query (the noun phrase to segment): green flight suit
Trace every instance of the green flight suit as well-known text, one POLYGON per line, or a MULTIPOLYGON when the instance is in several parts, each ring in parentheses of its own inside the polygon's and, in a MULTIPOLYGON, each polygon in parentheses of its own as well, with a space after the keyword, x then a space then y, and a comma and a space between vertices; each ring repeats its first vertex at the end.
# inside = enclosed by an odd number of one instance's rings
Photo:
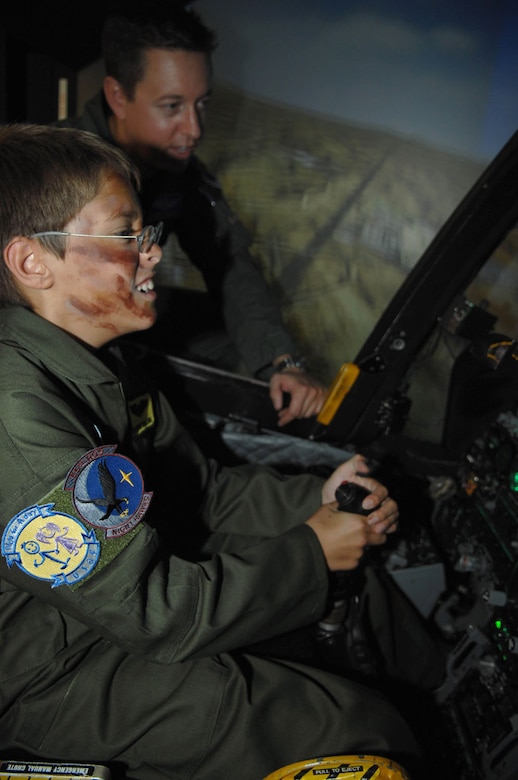
POLYGON ((258 780, 281 766, 316 755, 363 752, 404 756, 415 752, 414 738, 396 710, 374 691, 326 672, 287 661, 240 652, 242 647, 316 621, 325 607, 329 575, 316 535, 303 522, 320 504, 321 479, 313 476, 286 477, 264 467, 221 468, 205 460, 160 393, 148 390, 128 369, 117 348, 96 353, 28 310, 15 307, 0 310, 0 446, 2 454, 0 516, 3 533, 0 567, 0 754, 15 749, 50 759, 122 762, 129 776, 141 780, 258 780), (139 467, 150 504, 136 524, 111 538, 99 525, 88 529, 82 507, 71 511, 70 484, 79 490, 78 463, 109 444, 139 467), (86 547, 90 552, 78 581, 42 578, 43 563, 64 568, 86 547), (43 506, 50 515, 34 538, 21 542, 28 517, 32 524, 43 506), (76 546, 63 517, 74 527, 82 517, 90 541, 76 546), (55 534, 59 525, 61 546, 50 547, 44 533, 55 534))

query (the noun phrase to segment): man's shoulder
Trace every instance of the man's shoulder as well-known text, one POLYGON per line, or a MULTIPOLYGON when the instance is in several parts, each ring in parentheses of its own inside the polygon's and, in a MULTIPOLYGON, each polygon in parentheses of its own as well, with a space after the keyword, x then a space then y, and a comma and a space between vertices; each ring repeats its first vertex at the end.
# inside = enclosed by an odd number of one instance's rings
POLYGON ((113 142, 108 123, 108 118, 109 114, 102 90, 85 103, 83 111, 80 115, 60 120, 53 124, 58 127, 67 127, 87 131, 99 136, 110 142, 113 142))

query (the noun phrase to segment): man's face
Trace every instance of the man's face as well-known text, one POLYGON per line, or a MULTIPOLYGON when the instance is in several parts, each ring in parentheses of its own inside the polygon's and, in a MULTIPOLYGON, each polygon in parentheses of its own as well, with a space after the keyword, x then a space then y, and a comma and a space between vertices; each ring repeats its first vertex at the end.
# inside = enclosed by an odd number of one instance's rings
POLYGON ((181 50, 150 49, 144 54, 146 66, 143 79, 137 83, 133 100, 123 96, 114 112, 113 127, 116 141, 137 160, 151 163, 157 167, 168 169, 183 169, 203 136, 205 116, 211 89, 210 63, 206 54, 181 50))
POLYGON ((66 251, 64 260, 51 255, 48 260, 53 270, 53 284, 42 310, 37 312, 91 346, 99 347, 119 336, 149 328, 156 320, 155 305, 156 294, 153 289, 154 268, 162 254, 160 247, 154 243, 149 253, 139 253, 136 239, 106 238, 89 237, 97 235, 107 236, 140 234, 142 227, 140 208, 130 187, 119 177, 113 176, 106 179, 97 196, 80 211, 64 228, 66 232, 87 234, 88 237, 70 236, 66 238, 66 251))

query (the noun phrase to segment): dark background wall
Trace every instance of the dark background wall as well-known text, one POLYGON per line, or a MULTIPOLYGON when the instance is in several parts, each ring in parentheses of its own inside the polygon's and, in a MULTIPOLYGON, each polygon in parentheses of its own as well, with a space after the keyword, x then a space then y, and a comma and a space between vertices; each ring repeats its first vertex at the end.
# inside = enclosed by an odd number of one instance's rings
POLYGON ((58 83, 60 78, 68 78, 68 111, 74 113, 76 104, 76 74, 100 54, 100 34, 105 10, 100 2, 93 2, 83 7, 60 0, 36 3, 25 0, 5 0, 0 17, 0 44, 2 52, 2 77, 0 83, 0 121, 20 121, 51 122, 57 117, 59 96, 58 83))

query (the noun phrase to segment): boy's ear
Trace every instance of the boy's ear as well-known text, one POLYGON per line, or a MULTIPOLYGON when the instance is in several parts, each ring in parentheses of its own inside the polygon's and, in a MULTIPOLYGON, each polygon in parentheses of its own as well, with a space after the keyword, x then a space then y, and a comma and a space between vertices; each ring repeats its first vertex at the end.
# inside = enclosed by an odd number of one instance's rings
POLYGON ((48 256, 43 250, 39 243, 26 237, 15 237, 8 244, 4 251, 4 262, 17 282, 25 288, 38 289, 47 289, 52 285, 53 275, 48 263, 48 256))
POLYGON ((103 83, 103 87, 106 100, 113 114, 119 119, 125 119, 125 108, 127 101, 127 97, 120 83, 114 78, 110 76, 105 76, 103 83))

